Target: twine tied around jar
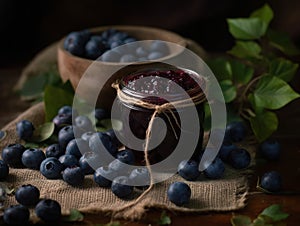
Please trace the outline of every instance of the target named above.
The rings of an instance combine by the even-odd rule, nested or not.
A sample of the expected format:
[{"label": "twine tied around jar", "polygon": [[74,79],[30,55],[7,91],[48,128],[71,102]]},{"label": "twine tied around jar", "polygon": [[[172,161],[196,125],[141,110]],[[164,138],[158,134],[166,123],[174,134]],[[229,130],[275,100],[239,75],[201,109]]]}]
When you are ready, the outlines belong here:
[{"label": "twine tied around jar", "polygon": [[194,106],[198,104],[202,103],[207,100],[204,92],[200,92],[196,95],[188,99],[178,100],[171,102],[164,103],[160,105],[147,102],[135,97],[130,96],[123,92],[120,88],[120,81],[118,80],[111,85],[117,92],[117,96],[119,100],[125,103],[148,109],[154,111],[151,116],[146,132],[145,140],[144,153],[145,164],[148,170],[150,179],[150,183],[148,188],[135,200],[131,202],[117,210],[113,212],[112,217],[114,217],[117,213],[122,211],[133,206],[139,202],[144,196],[150,192],[154,185],[153,181],[153,177],[152,173],[151,166],[148,154],[149,145],[151,134],[152,129],[155,117],[159,114],[164,114],[168,120],[177,140],[178,138],[175,129],[168,114],[166,113],[170,113],[176,124],[180,129],[180,124],[177,119],[173,111],[174,109],[187,107]]}]

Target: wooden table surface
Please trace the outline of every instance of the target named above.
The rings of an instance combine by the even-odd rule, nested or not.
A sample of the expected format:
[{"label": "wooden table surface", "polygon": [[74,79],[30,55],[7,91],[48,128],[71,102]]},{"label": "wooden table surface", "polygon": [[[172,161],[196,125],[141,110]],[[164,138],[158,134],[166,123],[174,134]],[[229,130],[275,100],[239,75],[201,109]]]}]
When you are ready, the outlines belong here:
[{"label": "wooden table surface", "polygon": [[[258,193],[255,188],[257,177],[262,175],[264,171],[273,170],[277,170],[283,175],[284,187],[285,190],[300,192],[300,100],[297,100],[287,106],[279,112],[280,127],[274,136],[281,142],[283,152],[279,161],[275,162],[268,162],[264,164],[258,164],[255,168],[255,173],[250,179],[251,187],[249,193],[246,207],[238,211],[220,212],[211,212],[199,214],[187,214],[168,212],[166,213],[171,217],[172,225],[230,225],[230,218],[235,214],[244,214],[253,218],[265,208],[272,204],[281,204],[284,210],[291,215],[287,220],[288,225],[300,226],[300,195],[270,195]],[[0,69],[0,128],[13,119],[24,110],[30,106],[30,104],[20,100],[19,96],[13,91],[13,87],[18,79],[23,65]],[[162,210],[156,209],[150,209],[146,214],[145,218],[138,222],[129,222],[121,221],[129,225],[156,225],[156,221],[159,217]],[[110,218],[101,215],[86,215],[83,222],[73,223],[71,225],[90,225],[110,222]],[[293,85],[299,93],[300,91],[300,77],[298,73],[297,79],[293,81]]]}]

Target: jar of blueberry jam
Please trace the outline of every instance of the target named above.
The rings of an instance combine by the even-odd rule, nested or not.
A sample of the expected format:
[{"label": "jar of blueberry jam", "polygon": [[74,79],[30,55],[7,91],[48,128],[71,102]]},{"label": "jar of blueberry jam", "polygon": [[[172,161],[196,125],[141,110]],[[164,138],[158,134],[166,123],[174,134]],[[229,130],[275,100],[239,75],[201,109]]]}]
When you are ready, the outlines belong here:
[{"label": "jar of blueberry jam", "polygon": [[[190,70],[174,68],[170,69],[163,69],[148,69],[123,76],[120,82],[119,87],[122,93],[129,97],[135,98],[154,105],[161,105],[178,101],[186,98],[186,95],[182,95],[183,90],[190,98],[204,93],[198,84],[205,84],[203,78]],[[180,122],[179,111],[186,111],[190,107],[196,107],[199,120],[200,135],[192,158],[198,160],[200,154],[202,150],[204,128],[203,130],[204,113],[203,100],[202,102],[179,108],[170,108],[172,112],[168,111],[161,112],[157,114],[155,119],[162,119],[164,124],[165,130],[161,129],[163,124],[158,123],[154,123],[151,133],[151,139],[159,140],[159,144],[154,144],[153,148],[148,150],[148,157],[151,164],[159,162],[168,157],[175,149],[178,143],[180,136],[183,132],[180,127]],[[144,154],[144,143],[137,145],[137,141],[132,139],[132,135],[137,138],[145,141],[146,133],[151,117],[155,110],[135,104],[129,103],[124,100],[119,99],[119,103],[121,118],[123,122],[123,128],[120,135],[125,142],[126,148],[130,149],[134,152],[136,159],[136,164],[145,165]],[[183,131],[188,133],[190,131]]]}]

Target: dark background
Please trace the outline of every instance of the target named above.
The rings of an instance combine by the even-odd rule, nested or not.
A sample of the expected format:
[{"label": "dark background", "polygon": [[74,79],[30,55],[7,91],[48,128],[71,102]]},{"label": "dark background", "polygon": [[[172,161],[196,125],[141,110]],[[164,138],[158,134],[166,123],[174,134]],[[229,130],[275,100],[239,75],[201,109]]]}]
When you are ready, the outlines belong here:
[{"label": "dark background", "polygon": [[[4,67],[21,62],[28,62],[38,51],[72,31],[98,26],[120,24],[153,26],[168,29],[195,40],[207,50],[216,52],[227,50],[232,46],[232,39],[229,33],[225,19],[229,17],[246,17],[255,9],[263,5],[267,1],[239,0],[183,0],[179,1],[171,0],[153,0],[149,1],[133,0],[108,0],[104,1],[94,0],[45,0],[41,1],[35,0],[28,1],[10,0],[0,0],[0,66]],[[268,1],[275,12],[275,18],[272,23],[272,27],[279,30],[288,32],[294,41],[299,45],[300,43],[300,0],[276,1]]]}]

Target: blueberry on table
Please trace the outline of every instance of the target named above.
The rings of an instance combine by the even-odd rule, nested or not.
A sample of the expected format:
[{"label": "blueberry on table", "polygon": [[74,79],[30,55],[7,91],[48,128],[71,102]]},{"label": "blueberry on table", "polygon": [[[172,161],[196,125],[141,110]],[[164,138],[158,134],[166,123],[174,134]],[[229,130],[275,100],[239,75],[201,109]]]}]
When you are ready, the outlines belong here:
[{"label": "blueberry on table", "polygon": [[70,141],[74,139],[74,127],[72,126],[66,126],[64,127],[59,130],[58,137],[58,142],[61,148],[64,149],[65,149],[67,145]]},{"label": "blueberry on table", "polygon": [[105,166],[103,167],[99,167],[94,173],[94,181],[101,187],[110,187],[113,179],[114,179],[117,175],[116,171],[111,170],[109,167]]},{"label": "blueberry on table", "polygon": [[78,166],[72,166],[74,167],[69,167],[65,168],[65,169],[62,173],[63,180],[69,184],[73,186],[78,186],[82,184],[83,184],[85,175],[81,168]]},{"label": "blueberry on table", "polygon": [[56,201],[51,199],[46,199],[42,200],[37,204],[35,208],[35,212],[38,217],[45,222],[53,222],[58,221],[61,217],[61,208],[60,204]]},{"label": "blueberry on table", "polygon": [[135,163],[135,156],[133,152],[131,150],[127,149],[122,149],[124,150],[120,150],[117,154],[117,159],[124,163],[132,165]]},{"label": "blueberry on table", "polygon": [[225,167],[223,162],[219,157],[215,158],[213,162],[209,165],[208,165],[204,171],[204,175],[208,178],[213,179],[217,179],[221,178],[224,174],[225,170]]},{"label": "blueberry on table", "polygon": [[125,198],[132,194],[133,190],[133,187],[129,185],[127,185],[129,182],[129,178],[125,176],[118,176],[120,177],[116,177],[112,182],[111,187],[112,192],[118,197],[121,198]]},{"label": "blueberry on table", "polygon": [[229,155],[228,157],[228,161],[231,166],[236,169],[242,169],[246,168],[250,165],[251,159],[250,153],[246,150],[242,148],[237,148],[239,149],[232,150]]},{"label": "blueberry on table", "polygon": [[24,167],[24,166],[22,162],[22,155],[25,150],[25,148],[23,145],[19,144],[9,144],[9,145],[5,147],[2,151],[2,157],[3,161],[11,167],[16,168]]},{"label": "blueberry on table", "polygon": [[84,115],[80,115],[75,118],[75,125],[80,129],[84,131],[92,131],[93,129],[93,125],[91,121],[88,117]]},{"label": "blueberry on table", "polygon": [[94,113],[94,117],[99,121],[103,119],[105,119],[109,117],[109,116],[108,112],[104,109],[100,108],[96,108],[93,113]]},{"label": "blueberry on table", "polygon": [[73,115],[73,108],[71,106],[67,105],[63,106],[58,110],[58,115],[61,114],[69,115]]},{"label": "blueberry on table", "polygon": [[186,183],[182,182],[175,182],[171,184],[168,189],[167,194],[168,199],[173,203],[178,206],[182,206],[189,203],[191,195],[191,190],[189,186]]},{"label": "blueberry on table", "polygon": [[126,163],[124,163],[118,159],[114,159],[113,161],[109,163],[108,168],[113,171],[115,171],[120,177],[120,175],[125,176],[123,175],[128,175],[129,167]]},{"label": "blueberry on table", "polygon": [[239,148],[234,144],[230,143],[223,143],[220,149],[218,154],[220,158],[223,162],[228,162],[228,158],[231,151]]},{"label": "blueberry on table", "polygon": [[17,189],[17,190],[15,193],[15,197],[18,203],[19,203],[25,206],[32,206],[36,205],[39,201],[40,196],[40,192],[38,188],[30,184],[26,185],[23,185]]},{"label": "blueberry on table", "polygon": [[68,154],[73,155],[77,158],[79,159],[82,155],[82,153],[89,152],[90,150],[90,149],[87,142],[81,138],[77,138],[72,140],[68,143],[65,154]]},{"label": "blueberry on table", "polygon": [[225,134],[226,138],[227,138],[233,142],[239,142],[243,140],[246,136],[247,131],[246,127],[244,123],[240,121],[234,121],[236,122],[232,122],[227,125],[226,128]]},{"label": "blueberry on table", "polygon": [[149,172],[147,168],[135,168],[137,169],[133,169],[130,174],[129,177],[131,184],[137,187],[138,188],[146,188],[149,184],[150,186],[150,176]]},{"label": "blueberry on table", "polygon": [[3,219],[4,223],[11,225],[24,225],[28,224],[30,213],[28,208],[23,206],[24,205],[14,205],[4,210]]},{"label": "blueberry on table", "polygon": [[84,141],[89,142],[90,137],[95,133],[91,131],[90,131],[83,133],[81,136],[81,137]]},{"label": "blueberry on table", "polygon": [[95,170],[94,170],[90,164],[90,162],[94,162],[98,160],[99,158],[99,156],[93,152],[85,152],[79,160],[79,165],[81,169],[85,175],[92,174],[93,174]]},{"label": "blueberry on table", "polygon": [[30,148],[26,150],[25,150],[22,155],[22,161],[23,165],[30,169],[39,169],[42,162],[46,157],[44,153],[41,149],[34,148]]},{"label": "blueberry on table", "polygon": [[280,143],[278,141],[269,139],[265,141],[260,144],[259,150],[263,157],[269,160],[278,160],[280,156],[281,148]]},{"label": "blueberry on table", "polygon": [[2,180],[6,178],[8,176],[9,172],[9,168],[7,164],[2,160],[0,160],[0,180]]},{"label": "blueberry on table", "polygon": [[53,157],[58,158],[62,155],[64,154],[64,150],[60,148],[62,147],[59,146],[59,144],[53,144],[49,145],[46,149],[45,153],[46,157]]},{"label": "blueberry on table", "polygon": [[199,164],[196,161],[192,160],[184,160],[179,163],[177,171],[179,175],[183,178],[187,180],[192,181],[196,180],[200,174],[199,170],[198,169]]},{"label": "blueberry on table", "polygon": [[56,115],[53,119],[52,122],[55,124],[56,128],[62,128],[64,126],[73,124],[72,123],[72,115],[70,114],[60,114]]},{"label": "blueberry on table", "polygon": [[272,171],[265,173],[261,178],[260,185],[262,188],[270,192],[278,192],[281,190],[282,186],[282,180],[281,176],[278,172],[274,171]]},{"label": "blueberry on table", "polygon": [[108,151],[111,155],[115,155],[117,152],[117,145],[113,142],[111,138],[108,134],[102,132],[98,132],[93,135],[92,135],[89,140],[89,149],[95,153],[99,153],[101,151]]},{"label": "blueberry on table", "polygon": [[64,168],[62,164],[57,158],[51,157],[50,158],[46,158],[41,164],[40,167],[40,171],[44,177],[45,176],[48,179],[60,179],[61,177],[61,173],[63,169]]},{"label": "blueberry on table", "polygon": [[27,120],[21,120],[23,121],[18,122],[16,126],[16,128],[17,134],[19,138],[25,140],[29,140],[33,135],[33,133],[35,129],[32,123],[33,122],[31,122]]},{"label": "blueberry on table", "polygon": [[60,156],[58,160],[61,162],[64,168],[76,166],[79,166],[79,162],[77,158],[73,155],[67,154]]}]

